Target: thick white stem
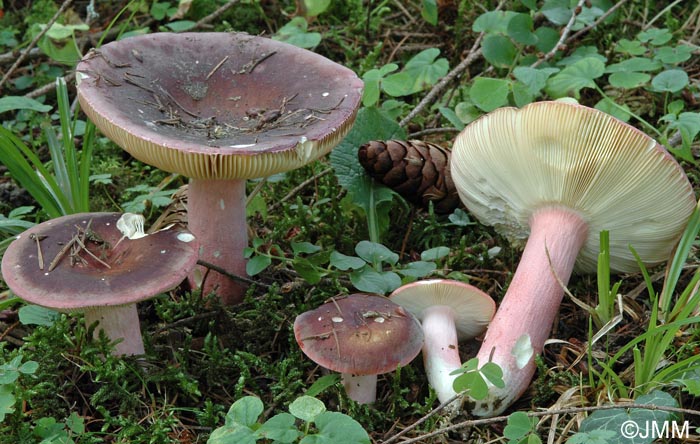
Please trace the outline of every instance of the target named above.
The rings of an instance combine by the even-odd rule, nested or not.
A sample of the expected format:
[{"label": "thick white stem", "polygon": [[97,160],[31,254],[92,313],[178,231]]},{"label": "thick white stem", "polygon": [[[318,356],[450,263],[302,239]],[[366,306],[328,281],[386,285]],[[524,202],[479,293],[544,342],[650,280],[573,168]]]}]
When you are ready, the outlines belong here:
[{"label": "thick white stem", "polygon": [[[200,247],[200,259],[217,266],[235,275],[246,276],[246,262],[244,258],[244,249],[248,244],[245,205],[246,195],[245,180],[216,180],[192,179],[188,186],[188,228],[198,239]],[[245,285],[211,269],[206,276],[204,284],[203,294],[215,291],[225,305],[232,305],[241,301],[245,293]],[[198,265],[189,280],[198,287],[207,269]]]},{"label": "thick white stem", "polygon": [[354,375],[346,373],[342,373],[341,379],[344,387],[349,398],[361,404],[370,404],[375,402],[376,400],[377,375]]},{"label": "thick white stem", "polygon": [[86,325],[89,326],[98,321],[98,324],[94,331],[94,336],[98,337],[100,330],[104,331],[105,335],[113,341],[122,340],[115,347],[114,355],[144,355],[144,349],[136,303],[121,306],[89,308],[85,310],[84,314]]},{"label": "thick white stem", "polygon": [[471,401],[476,404],[471,413],[478,416],[493,416],[501,413],[527,389],[535,372],[534,358],[541,353],[545,342],[549,335],[563,296],[562,284],[567,284],[580,249],[587,238],[588,226],[576,212],[559,207],[549,207],[538,210],[530,219],[531,232],[519,264],[502,302],[489,326],[477,357],[480,366],[490,360],[501,367],[505,384],[503,389],[491,387],[488,399],[481,401]]},{"label": "thick white stem", "polygon": [[435,391],[440,402],[444,403],[456,394],[453,388],[453,382],[456,376],[449,373],[461,367],[461,359],[459,354],[457,334],[454,319],[454,310],[447,306],[433,306],[426,309],[421,315],[421,319],[424,335],[423,356],[425,369],[429,384]]}]

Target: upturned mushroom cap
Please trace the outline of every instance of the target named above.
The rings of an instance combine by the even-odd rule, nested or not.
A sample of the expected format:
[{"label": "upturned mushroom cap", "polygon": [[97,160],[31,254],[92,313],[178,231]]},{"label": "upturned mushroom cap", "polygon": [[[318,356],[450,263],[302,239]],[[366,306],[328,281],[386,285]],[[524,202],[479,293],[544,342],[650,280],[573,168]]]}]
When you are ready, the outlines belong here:
[{"label": "upturned mushroom cap", "polygon": [[[117,247],[113,248],[122,236],[116,225],[122,213],[82,213],[53,219],[37,225],[18,235],[5,252],[2,262],[2,275],[9,288],[19,297],[31,303],[63,311],[78,311],[85,308],[122,305],[142,301],[174,287],[183,281],[196,263],[198,243],[188,231],[177,227],[166,229],[135,240],[123,240]],[[88,225],[91,232],[101,240],[99,244],[90,241],[88,236],[84,242],[91,252],[110,268],[84,252],[78,253],[82,259],[72,265],[70,249],[63,255],[53,270],[49,271],[49,266],[63,248],[78,232],[77,226],[84,230]],[[44,269],[40,269],[36,240],[39,236],[44,265]]]},{"label": "upturned mushroom cap", "polygon": [[266,38],[237,33],[154,33],[112,42],[88,53],[78,65],[78,96],[83,110],[104,134],[139,160],[164,170],[199,179],[241,179],[261,177],[297,168],[325,154],[342,139],[352,126],[362,93],[363,83],[354,72],[315,53]]},{"label": "upturned mushroom cap", "polygon": [[530,216],[542,207],[561,206],[577,213],[588,224],[588,236],[578,257],[577,268],[582,271],[595,271],[599,249],[599,232],[607,229],[610,233],[611,269],[618,271],[634,271],[639,269],[628,246],[632,245],[646,264],[655,264],[666,260],[681,234],[696,203],[692,187],[680,166],[664,148],[649,136],[603,112],[580,105],[561,102],[538,102],[520,108],[502,108],[485,115],[465,128],[455,140],[452,155],[452,176],[463,204],[484,224],[491,225],[512,240],[523,240],[528,237]]},{"label": "upturned mushroom cap", "polygon": [[294,331],[296,339],[303,352],[313,361],[324,367],[337,372],[356,375],[368,375],[388,373],[411,362],[420,352],[423,341],[423,333],[417,320],[405,310],[385,297],[365,294],[353,294],[346,297],[334,299],[313,310],[303,313],[296,318],[294,324]]},{"label": "upturned mushroom cap", "polygon": [[426,309],[436,306],[446,306],[452,308],[454,315],[454,319],[459,341],[473,338],[484,332],[495,312],[495,302],[490,296],[473,286],[459,281],[444,279],[431,279],[418,281],[399,287],[389,296],[390,300],[400,305],[421,320]]}]

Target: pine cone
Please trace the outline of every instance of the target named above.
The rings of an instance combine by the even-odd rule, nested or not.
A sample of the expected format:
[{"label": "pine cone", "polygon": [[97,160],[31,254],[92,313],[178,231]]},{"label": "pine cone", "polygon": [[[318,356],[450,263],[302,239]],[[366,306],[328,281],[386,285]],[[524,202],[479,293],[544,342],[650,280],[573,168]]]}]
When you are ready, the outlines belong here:
[{"label": "pine cone", "polygon": [[432,143],[415,140],[408,141],[391,140],[387,141],[370,141],[359,148],[358,155],[360,163],[373,178],[394,190],[409,201],[427,208],[432,201],[435,213],[447,214],[451,212],[461,204],[450,174],[449,164],[451,155],[450,151]]}]

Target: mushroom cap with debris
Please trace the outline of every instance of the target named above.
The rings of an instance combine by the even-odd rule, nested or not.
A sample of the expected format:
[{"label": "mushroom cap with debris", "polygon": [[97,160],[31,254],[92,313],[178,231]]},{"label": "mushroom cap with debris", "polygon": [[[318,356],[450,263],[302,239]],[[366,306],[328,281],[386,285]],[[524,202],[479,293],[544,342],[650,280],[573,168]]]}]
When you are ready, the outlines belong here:
[{"label": "mushroom cap with debris", "polygon": [[[192,234],[179,226],[174,226],[134,240],[120,240],[123,235],[116,225],[123,213],[80,213],[50,220],[37,225],[20,234],[9,246],[2,259],[2,275],[9,288],[19,297],[31,303],[62,311],[78,311],[86,308],[124,305],[141,301],[173,288],[180,284],[195,265],[198,257],[198,243]],[[95,257],[82,250],[72,255],[70,249],[59,255],[64,248],[78,233],[87,231],[83,243]],[[41,239],[40,244],[44,267],[40,268],[37,238]],[[49,271],[50,265],[55,260],[55,268]]]},{"label": "mushroom cap with debris", "polygon": [[295,319],[294,326],[295,337],[303,352],[312,360],[323,367],[337,372],[358,375],[370,375],[388,373],[411,362],[420,352],[423,342],[423,335],[421,327],[416,318],[400,306],[392,302],[386,297],[367,294],[353,294],[348,296],[335,298],[315,309],[301,314]]},{"label": "mushroom cap with debris", "polygon": [[624,272],[638,271],[638,265],[629,247],[633,247],[646,264],[656,264],[666,260],[680,237],[696,204],[692,186],[678,162],[657,142],[639,130],[601,111],[576,104],[555,101],[528,104],[520,109],[509,107],[498,109],[474,121],[459,134],[454,143],[451,162],[452,176],[461,199],[470,212],[486,225],[491,225],[512,241],[523,241],[529,236],[529,219],[538,209],[558,206],[576,212],[588,225],[588,236],[578,256],[576,269],[587,272],[595,271],[599,249],[599,232],[604,229],[610,232],[610,265],[612,270]]},{"label": "mushroom cap with debris", "polygon": [[78,65],[78,95],[82,109],[104,134],[139,160],[163,170],[199,179],[242,179],[262,177],[298,168],[324,155],[342,139],[352,126],[362,94],[363,83],[353,71],[312,52],[284,43],[243,33],[211,33],[157,33],[132,37],[107,44],[88,53]]}]

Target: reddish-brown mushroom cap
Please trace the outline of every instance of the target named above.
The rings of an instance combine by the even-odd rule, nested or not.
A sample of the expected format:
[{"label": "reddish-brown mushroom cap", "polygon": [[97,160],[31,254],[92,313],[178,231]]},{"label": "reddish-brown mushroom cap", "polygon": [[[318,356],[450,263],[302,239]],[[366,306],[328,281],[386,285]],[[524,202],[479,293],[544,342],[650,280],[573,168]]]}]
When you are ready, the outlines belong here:
[{"label": "reddish-brown mushroom cap", "polygon": [[[117,243],[123,234],[115,226],[122,213],[83,213],[53,219],[37,225],[18,235],[16,240],[10,244],[2,259],[2,275],[9,288],[19,297],[31,303],[63,311],[80,310],[89,307],[103,307],[129,304],[147,299],[174,287],[184,280],[197,261],[197,242],[187,230],[174,227],[154,233],[140,239],[123,241],[114,249],[109,248]],[[79,254],[83,261],[71,264],[70,250],[64,254],[53,270],[49,271],[49,266],[63,248],[78,232],[78,227],[84,230],[89,225],[91,231],[106,243],[99,245],[88,240],[84,241],[89,250],[110,268],[83,252]],[[40,243],[44,264],[43,270],[39,265],[37,238],[41,239]]]},{"label": "reddish-brown mushroom cap", "polygon": [[337,372],[359,375],[388,373],[411,362],[421,350],[423,339],[422,330],[417,320],[400,306],[381,296],[362,294],[354,294],[346,297],[334,299],[315,309],[298,315],[294,323],[294,330],[297,341],[304,353],[315,362],[324,367]]},{"label": "reddish-brown mushroom cap", "polygon": [[200,179],[237,179],[262,177],[297,168],[325,154],[342,139],[352,125],[362,94],[363,83],[354,72],[315,53],[281,42],[240,33],[155,33],[112,42],[88,54],[78,65],[78,94],[82,108],[102,132],[139,160],[164,170]]}]

